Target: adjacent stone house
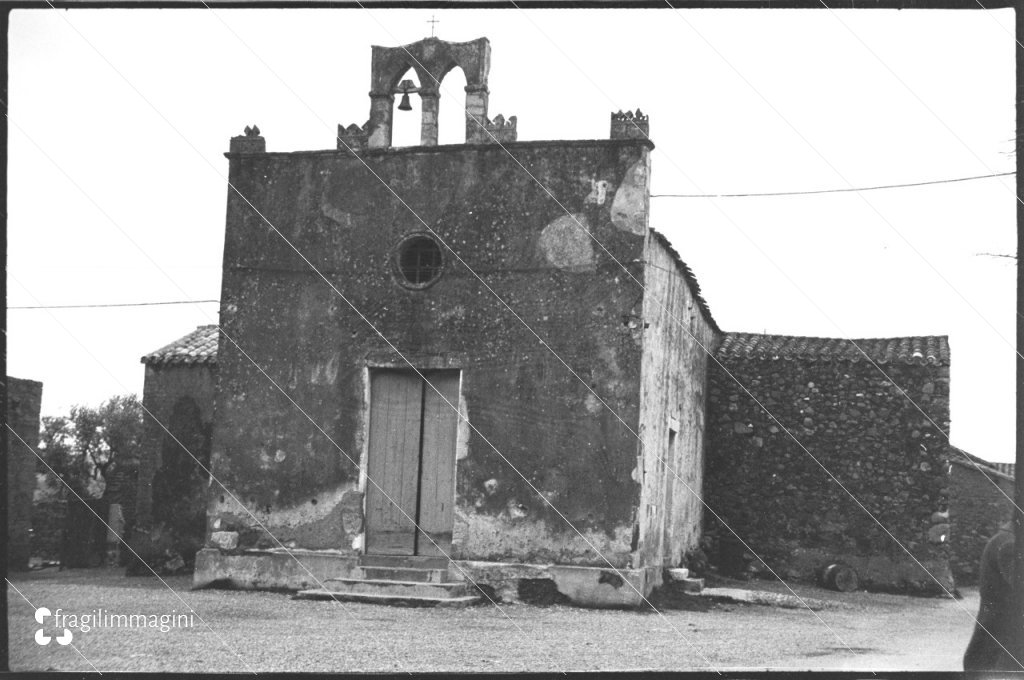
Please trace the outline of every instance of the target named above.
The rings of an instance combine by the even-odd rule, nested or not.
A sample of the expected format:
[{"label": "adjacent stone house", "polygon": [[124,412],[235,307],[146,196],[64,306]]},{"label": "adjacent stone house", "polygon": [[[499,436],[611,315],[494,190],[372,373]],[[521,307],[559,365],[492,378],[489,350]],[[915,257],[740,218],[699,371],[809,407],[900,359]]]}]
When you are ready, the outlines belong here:
[{"label": "adjacent stone house", "polygon": [[[710,374],[708,470],[704,489],[713,514],[706,527],[710,556],[727,571],[770,574],[765,563],[780,576],[812,581],[823,567],[839,562],[854,568],[863,584],[873,588],[940,592],[953,587],[949,563],[949,441],[949,347],[945,336],[851,340],[727,333]],[[747,543],[741,545],[726,525]]]},{"label": "adjacent stone house", "polygon": [[[870,585],[920,588],[921,576],[901,555],[897,540],[941,580],[948,581],[948,546],[933,537],[945,519],[946,450],[937,429],[948,429],[948,345],[944,337],[852,341],[723,333],[714,321],[692,273],[668,242],[648,225],[650,153],[646,115],[613,113],[609,140],[517,141],[517,118],[488,117],[489,42],[448,43],[432,37],[400,48],[373,47],[370,118],[365,125],[339,126],[337,150],[270,153],[256,127],[231,140],[220,328],[204,327],[147,358],[146,405],[166,424],[180,399],[194,399],[194,432],[207,432],[213,477],[206,498],[205,548],[196,557],[195,583],[364,592],[375,574],[442,582],[470,579],[512,596],[517,582],[546,579],[575,602],[603,605],[634,604],[661,581],[664,568],[703,564],[703,546],[716,564],[750,572],[742,550],[750,548],[789,577],[812,578],[816,568],[838,561],[850,562]],[[437,146],[438,81],[457,66],[466,74],[466,144]],[[417,147],[391,147],[395,94],[419,94],[422,137]],[[153,523],[159,503],[142,499],[173,443],[153,425],[146,446],[165,452],[140,469],[139,520]],[[812,455],[850,489],[865,507],[850,506]],[[912,408],[890,379],[924,406],[934,426]],[[736,556],[723,521],[749,542]],[[868,511],[892,529],[890,538],[874,529]],[[402,80],[412,69],[420,88]]]},{"label": "adjacent stone house", "polygon": [[209,483],[210,442],[214,410],[218,331],[215,325],[200,327],[169,344],[142,357],[145,370],[143,401],[146,411],[142,454],[131,478],[137,486],[137,501],[126,505],[125,522],[133,549],[154,567],[159,567],[169,561],[192,565],[195,553],[206,540],[205,512],[206,492]]}]

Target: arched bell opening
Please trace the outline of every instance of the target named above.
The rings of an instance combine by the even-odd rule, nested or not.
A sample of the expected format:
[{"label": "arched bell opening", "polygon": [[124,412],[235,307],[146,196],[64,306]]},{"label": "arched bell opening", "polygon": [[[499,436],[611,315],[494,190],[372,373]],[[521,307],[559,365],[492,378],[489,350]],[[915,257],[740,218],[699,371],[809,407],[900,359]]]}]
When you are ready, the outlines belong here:
[{"label": "arched bell opening", "polygon": [[395,88],[395,102],[392,111],[392,147],[405,147],[416,146],[421,143],[421,124],[423,109],[421,99],[418,93],[420,89],[420,82],[415,70],[411,66],[399,78]]},{"label": "arched bell opening", "polygon": [[[417,42],[394,48],[374,47],[371,68],[371,103],[366,142],[367,148],[386,148],[392,146],[413,146],[417,144],[415,129],[419,119],[419,145],[435,145],[439,140],[440,83],[456,66],[461,73],[443,89],[451,95],[446,97],[445,132],[441,137],[445,143],[479,142],[482,137],[478,121],[487,121],[487,76],[490,48],[486,37],[463,43],[452,43],[431,37]],[[462,122],[465,136],[449,131],[449,116]]]},{"label": "arched bell opening", "polygon": [[455,65],[442,80],[442,85],[439,89],[443,100],[439,106],[437,126],[437,143],[442,145],[447,144],[463,144],[466,140],[466,78],[462,68]]}]

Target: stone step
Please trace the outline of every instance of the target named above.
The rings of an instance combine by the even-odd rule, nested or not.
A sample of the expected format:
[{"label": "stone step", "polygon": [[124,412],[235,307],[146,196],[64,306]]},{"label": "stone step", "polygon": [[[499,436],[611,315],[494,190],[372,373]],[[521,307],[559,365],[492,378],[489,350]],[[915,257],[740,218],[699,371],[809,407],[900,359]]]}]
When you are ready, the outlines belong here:
[{"label": "stone step", "polygon": [[472,605],[481,601],[481,597],[474,595],[464,595],[456,597],[435,597],[408,595],[362,593],[348,592],[337,592],[330,590],[316,589],[300,591],[293,597],[297,599],[330,600],[341,602],[359,602],[397,606],[420,607],[463,607]]},{"label": "stone step", "polygon": [[681,590],[682,592],[690,594],[700,594],[704,588],[704,579],[702,578],[687,577],[683,579],[673,579],[672,586]]},{"label": "stone step", "polygon": [[353,577],[368,580],[386,580],[408,582],[441,583],[448,582],[448,569],[425,569],[406,567],[369,566],[358,566],[354,571]]},{"label": "stone step", "polygon": [[425,569],[448,569],[449,560],[443,557],[414,555],[361,555],[358,560],[358,566]]},{"label": "stone step", "polygon": [[463,582],[447,582],[443,583],[433,582],[389,580],[381,579],[335,578],[324,581],[325,589],[333,592],[351,594],[370,594],[442,598],[449,598],[460,597],[471,593],[468,583]]}]

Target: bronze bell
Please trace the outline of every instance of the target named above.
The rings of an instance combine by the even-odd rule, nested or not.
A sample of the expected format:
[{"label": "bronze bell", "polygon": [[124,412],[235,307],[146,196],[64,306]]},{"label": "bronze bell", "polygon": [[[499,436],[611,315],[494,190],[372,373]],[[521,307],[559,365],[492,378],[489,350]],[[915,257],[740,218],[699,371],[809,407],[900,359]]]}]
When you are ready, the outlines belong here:
[{"label": "bronze bell", "polygon": [[404,92],[402,98],[397,108],[401,111],[411,111],[412,107],[410,101],[409,94]]}]

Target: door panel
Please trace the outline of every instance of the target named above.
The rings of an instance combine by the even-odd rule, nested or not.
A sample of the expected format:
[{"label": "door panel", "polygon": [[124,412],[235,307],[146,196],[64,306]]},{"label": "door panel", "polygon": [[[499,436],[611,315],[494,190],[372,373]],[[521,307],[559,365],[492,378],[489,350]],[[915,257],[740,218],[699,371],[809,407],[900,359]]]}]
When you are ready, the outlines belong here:
[{"label": "door panel", "polygon": [[366,552],[373,554],[415,555],[415,519],[417,511],[417,493],[423,390],[423,382],[416,374],[396,371],[376,370],[371,372],[369,441],[368,446],[368,477],[366,489]]},{"label": "door panel", "polygon": [[459,417],[457,410],[459,403],[459,371],[430,371],[423,374],[427,381],[424,393],[419,506],[420,512],[418,523],[421,531],[430,537],[420,535],[417,539],[417,554],[439,556],[450,552],[454,517],[456,436]]}]

